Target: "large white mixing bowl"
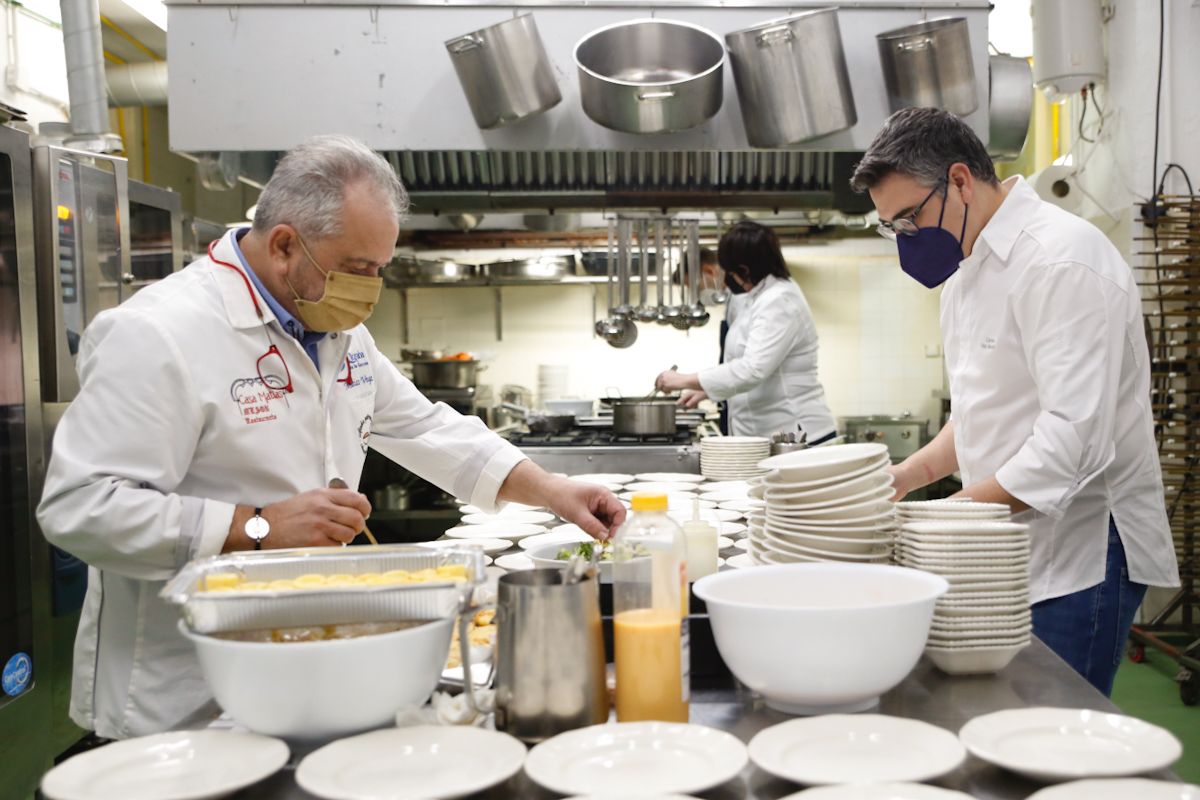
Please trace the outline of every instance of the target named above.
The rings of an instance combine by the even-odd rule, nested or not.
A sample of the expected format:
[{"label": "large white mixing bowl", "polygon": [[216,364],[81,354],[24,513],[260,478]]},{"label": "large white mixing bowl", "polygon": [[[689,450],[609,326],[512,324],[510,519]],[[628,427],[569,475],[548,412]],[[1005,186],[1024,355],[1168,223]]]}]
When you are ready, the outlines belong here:
[{"label": "large white mixing bowl", "polygon": [[362,731],[391,723],[399,709],[423,705],[436,687],[447,656],[454,620],[453,616],[391,633],[328,641],[279,643],[240,642],[192,633],[181,620],[178,630],[194,643],[204,676],[218,704],[238,722],[258,733],[296,739],[328,739]]},{"label": "large white mixing bowl", "polygon": [[717,573],[695,582],[694,593],[706,603],[719,652],[735,676],[778,710],[798,714],[859,711],[874,706],[880,695],[897,685],[915,666],[926,644],[935,603],[949,588],[942,577],[914,569],[882,565],[843,563],[810,563],[758,567]]}]

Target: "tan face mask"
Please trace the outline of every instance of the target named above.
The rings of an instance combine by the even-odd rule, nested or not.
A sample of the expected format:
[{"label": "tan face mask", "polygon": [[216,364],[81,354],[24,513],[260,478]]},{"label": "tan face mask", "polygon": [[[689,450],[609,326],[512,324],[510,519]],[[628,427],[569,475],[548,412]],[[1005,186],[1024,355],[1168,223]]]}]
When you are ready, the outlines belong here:
[{"label": "tan face mask", "polygon": [[297,240],[308,259],[325,278],[325,285],[322,297],[317,301],[308,301],[300,297],[291,283],[287,281],[296,302],[299,316],[306,329],[317,332],[345,331],[365,321],[371,314],[379,298],[383,282],[381,278],[324,270],[311,255],[303,241],[297,234]]}]

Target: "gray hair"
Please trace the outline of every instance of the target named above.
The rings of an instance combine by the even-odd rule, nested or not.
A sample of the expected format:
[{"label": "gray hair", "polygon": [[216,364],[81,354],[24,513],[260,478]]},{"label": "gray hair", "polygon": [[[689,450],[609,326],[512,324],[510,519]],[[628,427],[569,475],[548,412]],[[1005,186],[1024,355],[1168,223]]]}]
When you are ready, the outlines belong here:
[{"label": "gray hair", "polygon": [[278,224],[292,225],[305,236],[317,240],[341,233],[344,194],[347,187],[364,181],[374,186],[392,205],[398,222],[408,210],[408,195],[395,172],[385,159],[355,139],[341,135],[320,135],[309,139],[290,151],[278,162],[272,175],[259,197],[253,223],[254,230],[265,233]]},{"label": "gray hair", "polygon": [[933,108],[907,108],[896,112],[887,120],[854,170],[850,183],[853,190],[861,193],[873,187],[888,174],[895,172],[910,176],[922,185],[932,188],[945,181],[950,167],[956,163],[964,163],[976,179],[994,185],[998,183],[993,162],[986,149],[971,127],[957,116],[945,110]]}]

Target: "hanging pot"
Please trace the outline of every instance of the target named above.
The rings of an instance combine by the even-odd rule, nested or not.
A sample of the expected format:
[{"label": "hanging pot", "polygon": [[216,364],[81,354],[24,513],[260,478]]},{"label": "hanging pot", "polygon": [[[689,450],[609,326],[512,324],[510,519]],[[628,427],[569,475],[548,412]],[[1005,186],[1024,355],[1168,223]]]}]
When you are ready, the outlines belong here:
[{"label": "hanging pot", "polygon": [[989,59],[989,82],[990,88],[989,119],[990,131],[988,151],[994,158],[1009,160],[1017,158],[1022,151],[1028,132],[1034,96],[1032,68],[1026,59],[1005,55],[992,55]]},{"label": "hanging pot", "polygon": [[613,130],[640,134],[682,131],[704,123],[715,115],[722,105],[724,48],[720,39],[712,32],[692,24],[662,19],[640,19],[611,25],[591,32],[577,43],[574,54],[579,76],[581,101],[586,114],[594,121]]},{"label": "hanging pot", "polygon": [[481,129],[496,128],[540,113],[558,104],[562,100],[552,68],[532,15],[524,14],[505,21],[450,40],[445,43],[476,122]]},{"label": "hanging pot", "polygon": [[881,33],[876,36],[890,107],[893,112],[908,107],[933,107],[942,108],[960,116],[965,116],[975,111],[979,105],[967,18],[948,17],[930,20]]},{"label": "hanging pot", "polygon": [[840,33],[836,8],[808,12],[767,22],[725,36],[749,144],[756,147],[781,147],[820,137],[856,125],[857,119]]}]

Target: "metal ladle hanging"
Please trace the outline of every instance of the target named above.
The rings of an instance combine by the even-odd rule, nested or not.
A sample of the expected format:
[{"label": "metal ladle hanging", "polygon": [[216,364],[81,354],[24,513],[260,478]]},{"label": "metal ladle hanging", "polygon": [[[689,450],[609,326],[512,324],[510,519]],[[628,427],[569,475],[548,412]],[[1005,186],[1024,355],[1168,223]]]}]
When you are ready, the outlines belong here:
[{"label": "metal ladle hanging", "polygon": [[643,219],[638,221],[638,241],[640,284],[640,301],[633,313],[635,318],[641,322],[653,322],[657,320],[658,313],[657,309],[649,304],[650,287],[648,249],[649,227],[648,220]]},{"label": "metal ladle hanging", "polygon": [[666,281],[664,276],[667,262],[664,250],[664,231],[666,227],[665,221],[660,219],[655,221],[655,269],[657,284],[657,306],[655,310],[655,321],[661,325],[667,325],[669,321],[666,316],[667,307],[665,303],[666,295]]},{"label": "metal ladle hanging", "polygon": [[[677,327],[677,323],[683,312],[681,306],[675,304],[675,277],[671,270],[674,264],[675,247],[673,227],[673,222],[667,221],[667,250],[668,258],[665,266],[666,270],[667,288],[668,295],[667,306],[664,313],[664,324]],[[681,274],[680,293],[682,297],[682,272]]]},{"label": "metal ladle hanging", "polygon": [[612,346],[623,349],[629,347],[637,340],[638,334],[637,327],[632,318],[633,309],[630,303],[630,275],[631,271],[629,246],[632,229],[632,223],[628,220],[618,220],[617,235],[619,283],[619,304],[613,313],[614,322],[619,326],[619,332],[608,340]]},{"label": "metal ladle hanging", "polygon": [[676,312],[671,316],[671,325],[678,330],[686,330],[691,327],[690,308],[688,301],[688,295],[690,284],[689,276],[692,267],[685,255],[686,251],[685,232],[681,226],[679,243],[680,261],[679,265],[680,285],[680,304],[672,309]]},{"label": "metal ladle hanging", "polygon": [[608,223],[608,247],[606,269],[607,274],[606,289],[606,298],[607,302],[606,317],[596,322],[595,333],[611,345],[622,335],[624,329],[619,318],[614,316],[614,293],[613,286],[615,275],[615,233],[616,221],[610,219]]},{"label": "metal ladle hanging", "polygon": [[699,221],[691,221],[688,227],[688,257],[692,304],[688,312],[689,323],[691,327],[702,327],[709,321],[710,317],[704,306],[700,301],[700,279],[701,271],[699,247]]}]

